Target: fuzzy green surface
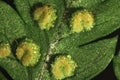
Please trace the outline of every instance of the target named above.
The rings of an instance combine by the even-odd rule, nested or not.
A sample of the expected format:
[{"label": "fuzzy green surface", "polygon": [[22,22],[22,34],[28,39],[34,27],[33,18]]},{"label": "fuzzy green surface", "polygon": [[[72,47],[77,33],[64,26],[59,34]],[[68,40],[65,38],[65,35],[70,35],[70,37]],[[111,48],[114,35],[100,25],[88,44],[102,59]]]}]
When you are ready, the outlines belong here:
[{"label": "fuzzy green surface", "polygon": [[66,44],[60,46],[57,46],[55,50],[53,50],[55,54],[56,53],[64,53],[62,54],[70,53],[70,54],[75,61],[78,65],[77,70],[76,68],[75,76],[65,79],[68,80],[78,80],[76,79],[85,80],[89,80],[98,74],[106,68],[112,59],[114,55],[116,42],[117,41],[116,38],[112,38],[114,39],[110,39],[96,42],[92,44],[87,45],[79,48],[77,47],[71,47],[73,48],[67,47],[69,48],[62,50],[64,49],[58,48],[63,46],[66,45]]},{"label": "fuzzy green surface", "polygon": [[103,3],[102,3],[95,7],[96,8],[90,11],[93,13],[95,21],[94,22],[94,26],[90,31],[78,33],[71,34],[70,31],[70,26],[68,24],[69,18],[68,20],[64,20],[64,24],[63,22],[62,25],[61,30],[62,30],[60,38],[61,38],[60,42],[62,43],[59,45],[64,44],[62,45],[66,44],[66,45],[61,47],[64,49],[68,47],[78,46],[83,44],[94,40],[107,35],[118,29],[120,24],[119,25],[120,19],[119,20],[120,16],[120,9],[119,11],[120,7],[119,9],[120,5],[119,6],[120,2],[119,0],[107,0]]},{"label": "fuzzy green surface", "polygon": [[95,6],[99,4],[100,3],[104,2],[106,0],[65,0],[67,7],[76,7],[74,8],[83,7],[90,8]]},{"label": "fuzzy green surface", "polygon": [[116,76],[118,80],[120,80],[120,53],[119,55],[115,56],[113,61],[114,71]]},{"label": "fuzzy green surface", "polygon": [[[51,55],[62,54],[69,53],[73,59],[77,64],[78,66],[74,74],[76,75],[65,79],[68,80],[90,80],[104,70],[110,62],[113,57],[115,50],[116,42],[116,38],[112,39],[112,38],[99,41],[80,47],[77,46],[97,39],[107,35],[119,28],[120,16],[120,4],[119,6],[120,2],[119,0],[104,0],[106,1],[100,0],[97,1],[95,0],[90,1],[86,0],[81,0],[85,3],[80,5],[82,6],[76,8],[74,7],[67,7],[65,1],[63,0],[14,0],[14,3],[16,7],[17,12],[11,7],[7,4],[1,1],[0,2],[0,42],[9,42],[12,48],[12,58],[11,56],[7,58],[1,59],[0,60],[0,66],[6,70],[11,77],[15,80],[54,80],[51,76],[50,71],[49,73],[48,66],[49,66],[46,62],[51,60]],[[25,67],[17,60],[15,55],[16,45],[18,45],[19,39],[23,38],[27,38],[32,39],[41,49],[41,57],[38,62],[34,67]],[[68,11],[72,11],[81,10],[81,7],[87,9],[92,12],[95,17],[95,27],[86,33],[82,32],[78,34],[77,33],[73,34],[69,33],[70,29],[69,22],[69,13],[73,13]],[[57,18],[55,22],[54,28],[52,28],[48,31],[40,30],[36,22],[34,22],[33,17],[33,11],[37,8],[41,6],[41,4],[51,5],[52,6],[56,9],[57,13]],[[87,5],[83,5],[87,2],[88,1]],[[14,44],[12,43],[15,42]]]},{"label": "fuzzy green surface", "polygon": [[0,80],[7,80],[4,75],[3,75],[1,71],[0,72]]},{"label": "fuzzy green surface", "polygon": [[26,25],[31,26],[35,25],[34,24],[34,22],[31,16],[32,9],[31,8],[30,3],[29,5],[29,0],[21,0],[23,1],[19,0],[14,0],[14,4],[17,4],[16,7],[18,11],[19,12],[21,17],[26,24]]},{"label": "fuzzy green surface", "polygon": [[25,28],[24,29],[24,24],[20,17],[14,9],[7,4],[1,1],[0,2],[0,17],[1,15],[0,20],[0,36],[1,34],[0,43],[2,41],[6,41],[4,42],[9,41],[11,44],[12,42],[12,41],[18,38],[26,35]]},{"label": "fuzzy green surface", "polygon": [[13,80],[29,80],[28,77],[27,68],[23,67],[20,63],[17,63],[19,62],[14,59],[6,58],[3,59],[0,59],[0,66],[6,70],[8,74],[12,77]]}]

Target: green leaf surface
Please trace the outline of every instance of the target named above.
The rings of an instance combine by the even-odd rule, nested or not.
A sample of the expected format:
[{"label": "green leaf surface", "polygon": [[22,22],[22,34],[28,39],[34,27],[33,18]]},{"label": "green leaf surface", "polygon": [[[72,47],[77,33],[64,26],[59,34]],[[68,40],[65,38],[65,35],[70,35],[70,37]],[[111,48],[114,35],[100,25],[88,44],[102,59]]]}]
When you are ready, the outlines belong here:
[{"label": "green leaf surface", "polygon": [[94,27],[89,31],[80,32],[80,33],[69,34],[70,32],[70,28],[68,24],[67,26],[68,22],[67,23],[63,23],[62,26],[62,34],[60,38],[61,40],[61,42],[60,40],[61,44],[67,44],[63,47],[62,45],[63,50],[64,49],[68,47],[78,46],[91,41],[99,38],[109,34],[113,32],[114,31],[119,28],[120,24],[119,25],[120,17],[120,9],[119,11],[120,7],[120,1],[118,0],[108,0],[104,2],[99,4],[93,11],[90,11],[93,13],[95,21]]},{"label": "green leaf surface", "polygon": [[7,80],[4,75],[3,75],[1,71],[0,72],[0,80]]},{"label": "green leaf surface", "polygon": [[28,26],[33,26],[34,22],[33,22],[31,13],[32,13],[31,7],[28,0],[14,0],[14,4],[15,4],[20,16],[21,16],[21,17]]},{"label": "green leaf surface", "polygon": [[115,56],[113,60],[114,71],[116,76],[118,80],[120,80],[120,53],[119,55]]},{"label": "green leaf surface", "polygon": [[[45,2],[48,3],[46,4],[53,6],[57,11],[57,18],[54,25],[54,28],[53,28],[48,31],[47,32],[49,40],[50,43],[54,42],[58,37],[59,36],[60,28],[63,17],[65,8],[64,3],[64,1],[62,0],[57,1],[59,0],[49,0]],[[58,8],[58,6],[59,6],[59,7]]]},{"label": "green leaf surface", "polygon": [[105,2],[103,1],[108,1],[106,0],[74,0],[76,1],[70,0],[65,0],[68,7],[76,7],[77,8],[82,7],[89,8],[89,9],[93,8],[101,3]]},{"label": "green leaf surface", "polygon": [[30,28],[30,26],[26,26],[27,30],[26,33],[27,31],[27,36],[26,37],[33,40],[39,47],[40,45],[40,52],[41,56],[39,60],[38,64],[35,64],[37,65],[33,67],[29,67],[28,71],[29,79],[27,80],[31,79],[33,80],[37,80],[37,78],[38,78],[41,71],[42,66],[43,68],[44,62],[44,61],[46,57],[48,51],[49,45],[46,35],[46,32],[44,31],[40,31],[38,27],[31,26]]},{"label": "green leaf surface", "polygon": [[[46,31],[46,35],[48,38],[49,42],[52,42],[57,39],[55,38],[58,38],[58,35],[61,23],[63,15],[64,15],[65,6],[64,5],[64,1],[63,0],[57,1],[59,0],[29,0],[29,2],[32,8],[35,9],[37,9],[35,8],[42,6],[40,4],[46,5],[50,5],[51,6],[58,11],[57,12],[56,15],[57,13],[57,18],[54,25],[54,28],[52,28],[48,31]],[[37,23],[36,22],[36,24],[37,24]]]},{"label": "green leaf surface", "polygon": [[1,1],[0,2],[0,17],[1,15],[0,20],[0,34],[2,37],[0,40],[1,41],[5,40],[5,38],[9,41],[11,42],[16,39],[20,37],[25,36],[26,33],[24,29],[24,23],[23,22],[16,12],[7,4]]},{"label": "green leaf surface", "polygon": [[80,8],[81,6],[87,8],[92,8],[96,6],[105,1],[108,1],[106,0],[90,0],[92,1],[88,0],[81,0],[80,4]]},{"label": "green leaf surface", "polygon": [[[120,15],[120,1],[118,0],[97,0],[99,1],[94,0],[88,1],[90,0],[81,0],[81,6],[76,8],[66,7],[66,4],[64,0],[14,0],[14,3],[16,7],[17,12],[9,6],[9,5],[1,1],[0,2],[0,42],[5,41],[10,41],[10,42],[12,46],[12,51],[14,50],[13,54],[12,55],[13,59],[8,57],[0,59],[0,67],[4,68],[8,73],[14,80],[54,80],[49,68],[51,64],[47,62],[51,62],[51,56],[59,55],[63,54],[65,55],[69,54],[77,64],[78,66],[73,76],[67,78],[64,80],[90,80],[104,70],[113,58],[115,52],[115,48],[117,40],[117,38],[106,39],[99,41],[80,47],[78,47],[78,46],[83,44],[97,39],[107,35],[119,28]],[[40,45],[40,52],[41,56],[38,63],[35,66],[31,67],[24,67],[15,57],[16,47],[18,44],[20,40],[18,39],[24,39],[24,37],[33,40],[39,47]],[[69,16],[69,11],[67,11],[71,9],[70,14],[73,13],[72,9],[76,11],[80,9],[81,7],[85,9],[87,9],[93,13],[95,21],[94,28],[90,31],[86,31],[78,33],[70,33],[70,25],[69,23],[70,17],[66,18],[67,14]],[[36,8],[41,6],[41,4],[45,5],[49,5],[53,7],[57,10],[57,21],[56,19],[54,26],[56,27],[51,28],[49,31],[45,30],[40,30],[37,23],[33,20],[33,13]],[[119,58],[115,58],[115,64],[116,66],[118,61],[117,59]],[[15,45],[11,42],[16,41]]]},{"label": "green leaf surface", "polygon": [[14,80],[28,80],[28,75],[26,67],[22,66],[18,61],[10,59],[11,58],[2,58],[4,59],[0,59],[0,66],[5,69],[8,73],[13,79]]},{"label": "green leaf surface", "polygon": [[[54,29],[52,29],[49,31],[44,31],[40,30],[38,26],[37,27],[35,26],[26,26],[27,30],[27,35],[26,37],[33,39],[41,48],[41,49],[40,53],[42,54],[38,64],[34,67],[29,68],[29,79],[35,80],[44,79],[48,80],[50,79],[49,76],[50,78],[48,71],[44,69],[46,69],[45,66],[46,54],[47,56],[49,49],[47,48],[49,48],[50,40],[53,40],[56,36],[57,34],[58,36],[58,27],[56,27],[60,25],[60,20],[63,14],[63,1],[59,1],[59,2],[59,6],[62,6],[60,10],[57,6],[58,6],[57,4],[58,2],[57,0],[56,1],[50,2],[49,1],[45,3],[46,2],[42,2],[48,5],[50,5],[56,8],[58,11],[57,16],[58,14],[58,18],[55,24],[56,25]],[[33,6],[35,5],[30,5]],[[45,74],[47,75],[44,75]]]},{"label": "green leaf surface", "polygon": [[43,3],[44,3],[48,0],[28,0],[30,5],[33,6],[33,5],[38,4],[42,2]]},{"label": "green leaf surface", "polygon": [[[67,79],[65,80],[79,80],[77,79],[84,80],[89,80],[94,77],[98,74],[105,69],[112,59],[114,55],[115,51],[115,47],[117,39],[115,38],[111,39],[107,39],[102,41],[99,41],[95,43],[91,44],[78,48],[71,48],[65,49],[63,50],[59,49],[59,45],[58,47],[56,47],[55,53],[68,54],[72,56],[72,57],[78,65],[78,67],[75,72],[75,75],[74,76]],[[64,46],[63,44],[62,46]]]}]

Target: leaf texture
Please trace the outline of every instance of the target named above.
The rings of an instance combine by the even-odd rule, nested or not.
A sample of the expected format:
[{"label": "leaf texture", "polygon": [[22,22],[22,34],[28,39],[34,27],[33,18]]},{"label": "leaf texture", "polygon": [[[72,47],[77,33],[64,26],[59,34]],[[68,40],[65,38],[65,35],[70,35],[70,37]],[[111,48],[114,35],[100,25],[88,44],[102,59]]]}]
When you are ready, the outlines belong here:
[{"label": "leaf texture", "polygon": [[[117,42],[116,38],[112,38],[114,39],[110,39],[96,42],[96,43],[91,44],[78,48],[70,48],[62,50],[60,49],[59,51],[59,47],[60,46],[56,47],[55,53],[68,54],[70,54],[77,63],[78,64],[78,68],[77,68],[74,76],[67,79],[65,80],[79,80],[77,79],[84,80],[89,80],[94,77],[98,74],[105,69],[112,59],[114,55],[115,51],[116,40]],[[60,45],[63,46],[65,45]]]},{"label": "leaf texture", "polygon": [[24,23],[23,22],[16,12],[7,4],[1,1],[0,2],[0,17],[1,15],[0,20],[0,34],[2,37],[0,40],[1,41],[5,40],[6,39],[11,42],[16,39],[20,37],[27,35],[26,34],[24,27]]},{"label": "leaf texture", "polygon": [[[62,28],[62,30],[61,30],[63,34],[61,35],[60,40],[61,44],[67,44],[63,47],[65,48],[61,47],[64,49],[71,46],[71,47],[81,45],[83,44],[99,38],[109,34],[116,30],[117,28],[118,30],[120,23],[119,25],[120,16],[119,18],[120,14],[119,16],[120,11],[119,13],[120,5],[119,7],[120,1],[118,0],[106,0],[105,2],[101,3],[97,6],[95,7],[97,8],[90,12],[93,12],[94,17],[95,21],[94,27],[89,31],[84,31],[79,33],[69,34],[70,32],[69,33],[70,29],[68,24],[67,26],[67,23],[63,23]],[[63,28],[66,27],[65,29]]]},{"label": "leaf texture", "polygon": [[3,58],[5,59],[0,59],[0,66],[4,68],[12,78],[14,80],[28,80],[28,75],[26,67],[22,66],[18,61],[10,59],[11,58]]},{"label": "leaf texture", "polygon": [[[16,10],[12,9],[9,5],[2,1],[0,1],[0,43],[3,42],[10,42],[12,50],[12,55],[13,59],[10,57],[8,57],[0,59],[0,66],[6,70],[11,77],[15,80],[54,80],[54,79],[50,71],[50,63],[48,62],[51,62],[52,56],[61,55],[71,55],[73,59],[77,64],[78,66],[73,76],[64,79],[67,80],[90,80],[104,70],[113,58],[115,52],[115,48],[117,40],[117,37],[113,38],[101,40],[81,47],[78,47],[78,46],[108,35],[118,29],[120,25],[119,23],[120,19],[120,4],[119,6],[120,2],[119,0],[90,0],[92,1],[86,0],[81,0],[80,6],[76,7],[66,6],[67,0],[18,0],[14,0],[14,3],[16,7]],[[40,45],[40,52],[41,56],[38,63],[33,67],[24,67],[15,57],[15,52],[17,43],[14,44],[11,42],[16,41],[19,43],[19,39],[23,39],[26,38],[33,40],[39,47]],[[95,21],[94,27],[90,31],[86,31],[78,33],[71,33],[70,22],[71,14],[76,11],[81,9],[82,8],[87,9],[93,13]],[[53,7],[57,10],[57,19],[55,22],[54,27],[49,30],[49,31],[45,30],[41,30],[38,26],[37,22],[34,21],[33,17],[33,13],[36,8],[41,7],[41,5],[49,5]],[[116,75],[117,75],[119,80],[118,66],[119,66],[118,62],[118,58],[115,58],[114,61]]]},{"label": "leaf texture", "polygon": [[118,80],[120,80],[120,53],[119,55],[114,57],[113,61],[114,71],[116,76]]}]

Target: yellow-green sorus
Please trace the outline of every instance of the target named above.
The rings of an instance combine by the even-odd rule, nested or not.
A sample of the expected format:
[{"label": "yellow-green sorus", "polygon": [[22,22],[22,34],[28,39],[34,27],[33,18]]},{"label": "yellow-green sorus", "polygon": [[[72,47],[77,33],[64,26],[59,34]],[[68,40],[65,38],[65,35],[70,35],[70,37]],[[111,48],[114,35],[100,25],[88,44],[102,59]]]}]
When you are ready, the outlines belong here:
[{"label": "yellow-green sorus", "polygon": [[74,32],[78,33],[82,31],[86,31],[84,30],[88,31],[92,29],[90,28],[93,28],[94,20],[93,14],[90,12],[86,11],[88,10],[79,11],[81,10],[77,11],[74,13],[73,13],[70,23],[70,27],[72,28],[72,32]]},{"label": "yellow-green sorus", "polygon": [[7,43],[1,43],[0,46],[0,58],[2,58],[6,57],[10,55],[11,51],[10,45]]},{"label": "yellow-green sorus", "polygon": [[17,58],[21,61],[24,66],[34,66],[38,61],[40,57],[40,47],[31,40],[27,39],[21,43],[17,48],[16,53]]},{"label": "yellow-green sorus", "polygon": [[75,68],[77,67],[77,63],[76,65],[75,61],[73,61],[70,55],[66,55],[68,56],[60,56],[56,58],[54,63],[52,64],[51,65],[51,71],[53,75],[56,80],[62,80],[63,79],[74,75]]},{"label": "yellow-green sorus", "polygon": [[57,17],[56,12],[56,11],[53,7],[45,5],[43,7],[37,8],[34,12],[34,20],[36,20],[37,21],[39,26],[41,30],[45,30],[43,29],[48,30],[53,27],[54,27],[54,24]]}]

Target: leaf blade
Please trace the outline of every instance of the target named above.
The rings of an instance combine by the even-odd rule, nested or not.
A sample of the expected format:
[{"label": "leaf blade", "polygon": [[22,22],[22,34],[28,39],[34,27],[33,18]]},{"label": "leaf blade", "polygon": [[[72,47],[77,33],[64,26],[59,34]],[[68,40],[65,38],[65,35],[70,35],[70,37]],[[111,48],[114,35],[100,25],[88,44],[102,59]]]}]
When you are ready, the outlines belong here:
[{"label": "leaf blade", "polygon": [[[119,16],[120,11],[119,13],[120,6],[117,4],[120,4],[119,0],[114,0],[116,1],[111,0],[107,0],[106,3],[105,1],[103,5],[102,2],[99,6],[95,6],[98,7],[94,10],[90,12],[93,12],[95,21],[95,24],[93,28],[89,31],[79,32],[81,33],[68,34],[70,33],[70,29],[69,25],[66,24],[68,23],[63,23],[62,30],[65,31],[64,29],[65,26],[67,30],[66,31],[67,32],[63,32],[65,33],[61,35],[60,40],[61,38],[60,42],[63,44],[67,44],[64,47],[64,49],[71,46],[71,45],[76,46],[78,46],[89,42],[105,36],[108,35],[114,31],[118,29],[120,24],[119,25],[120,18],[119,20],[120,16],[119,18],[120,14]],[[66,35],[68,36],[63,36]],[[115,7],[112,7],[113,6]]]},{"label": "leaf blade", "polygon": [[74,76],[67,79],[65,80],[74,80],[78,79],[85,80],[89,80],[96,76],[97,75],[102,71],[105,69],[112,59],[115,51],[115,47],[117,39],[115,38],[111,39],[110,39],[99,41],[95,43],[91,44],[78,48],[70,48],[62,50],[59,51],[59,48],[55,49],[58,51],[54,51],[57,53],[68,54],[72,56],[72,57],[78,65],[78,68],[77,68]]},{"label": "leaf blade", "polygon": [[0,17],[1,15],[0,20],[0,33],[7,37],[7,39],[11,42],[16,39],[26,35],[26,33],[24,29],[24,24],[22,20],[21,19],[17,14],[10,6],[5,3],[1,1],[0,2]]},{"label": "leaf blade", "polygon": [[28,76],[27,69],[19,63],[17,61],[9,59],[10,58],[2,58],[4,59],[0,59],[0,66],[4,68],[14,80],[25,80],[23,79],[28,80]]}]

